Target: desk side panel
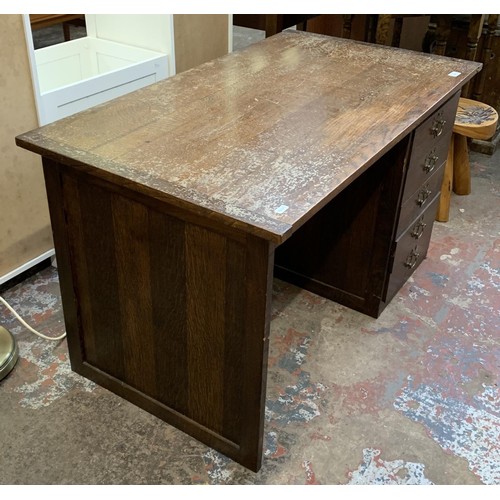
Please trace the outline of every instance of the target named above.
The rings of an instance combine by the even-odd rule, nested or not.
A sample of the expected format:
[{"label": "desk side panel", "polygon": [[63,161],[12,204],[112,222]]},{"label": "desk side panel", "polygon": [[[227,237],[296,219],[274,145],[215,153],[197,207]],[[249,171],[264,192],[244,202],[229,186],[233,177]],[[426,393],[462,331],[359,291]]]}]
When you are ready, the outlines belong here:
[{"label": "desk side panel", "polygon": [[126,189],[119,191],[48,160],[44,160],[45,170],[52,186],[49,195],[57,190],[57,201],[51,204],[58,255],[64,252],[65,264],[60,270],[62,281],[68,281],[62,292],[72,321],[68,326],[68,341],[71,345],[72,368],[250,468],[257,471],[261,461],[273,252],[270,242],[244,234],[236,239],[212,228],[183,220],[180,212],[174,218],[154,202],[129,196]]}]

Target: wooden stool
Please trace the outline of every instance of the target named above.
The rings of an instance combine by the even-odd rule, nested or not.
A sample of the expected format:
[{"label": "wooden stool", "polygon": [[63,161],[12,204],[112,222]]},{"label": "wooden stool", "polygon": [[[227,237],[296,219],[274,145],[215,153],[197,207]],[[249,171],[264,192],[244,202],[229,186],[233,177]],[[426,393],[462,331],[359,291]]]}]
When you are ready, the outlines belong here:
[{"label": "wooden stool", "polygon": [[494,108],[481,102],[460,97],[454,124],[441,190],[441,195],[436,220],[442,222],[447,222],[449,218],[449,210],[451,190],[460,195],[467,195],[471,193],[470,165],[467,138],[487,140],[494,135],[498,120],[498,114]]}]

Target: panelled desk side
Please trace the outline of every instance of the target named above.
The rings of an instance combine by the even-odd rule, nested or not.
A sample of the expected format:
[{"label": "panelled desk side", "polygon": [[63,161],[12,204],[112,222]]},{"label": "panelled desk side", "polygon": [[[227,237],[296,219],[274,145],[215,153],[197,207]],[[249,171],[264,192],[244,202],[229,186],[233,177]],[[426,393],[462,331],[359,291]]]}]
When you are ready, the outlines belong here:
[{"label": "panelled desk side", "polygon": [[[441,173],[442,149],[449,127],[440,126],[441,142],[434,144],[418,138],[453,112],[460,89],[480,68],[479,64],[304,33],[284,33],[149,87],[16,138],[18,145],[42,155],[57,258],[72,369],[127,399],[255,471],[261,466],[273,267],[286,278],[376,317],[424,256],[431,230],[422,230],[421,248],[414,245],[412,233],[429,224],[436,197],[435,185]],[[348,269],[359,268],[361,289],[338,273],[339,261]],[[400,276],[393,270],[401,258],[412,267]],[[432,163],[429,179],[419,172]]]}]

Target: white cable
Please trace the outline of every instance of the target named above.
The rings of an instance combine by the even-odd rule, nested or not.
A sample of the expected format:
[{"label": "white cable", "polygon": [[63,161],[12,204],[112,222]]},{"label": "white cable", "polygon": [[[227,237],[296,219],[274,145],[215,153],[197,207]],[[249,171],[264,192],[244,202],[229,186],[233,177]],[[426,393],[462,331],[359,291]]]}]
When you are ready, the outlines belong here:
[{"label": "white cable", "polygon": [[49,340],[55,341],[63,339],[66,335],[66,332],[60,336],[56,337],[49,337],[40,333],[27,324],[11,306],[0,296],[0,302],[1,302],[6,306],[19,322],[33,333],[38,336],[44,339]]}]

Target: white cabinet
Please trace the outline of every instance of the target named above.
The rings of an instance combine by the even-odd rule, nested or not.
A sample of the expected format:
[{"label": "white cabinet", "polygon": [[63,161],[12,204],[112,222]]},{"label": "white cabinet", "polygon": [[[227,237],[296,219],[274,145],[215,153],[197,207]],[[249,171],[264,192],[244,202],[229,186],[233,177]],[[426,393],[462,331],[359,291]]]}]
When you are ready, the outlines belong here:
[{"label": "white cabinet", "polygon": [[24,16],[39,123],[44,125],[83,110],[102,103],[175,74],[173,31],[173,15],[86,15],[87,37],[81,38],[40,49],[34,50],[28,16]]}]

